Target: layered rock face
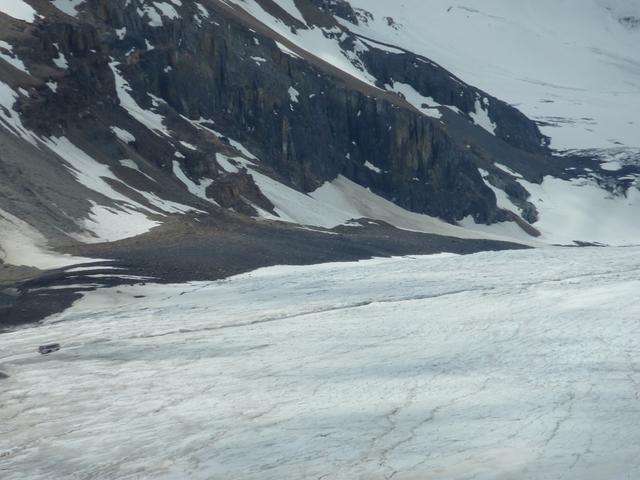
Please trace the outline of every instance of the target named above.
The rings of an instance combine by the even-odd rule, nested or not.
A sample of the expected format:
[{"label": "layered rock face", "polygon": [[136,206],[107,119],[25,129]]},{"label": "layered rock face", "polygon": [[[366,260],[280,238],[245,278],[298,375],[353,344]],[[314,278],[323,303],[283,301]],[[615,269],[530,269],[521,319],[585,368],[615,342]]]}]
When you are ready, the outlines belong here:
[{"label": "layered rock face", "polygon": [[[242,12],[216,1],[173,5],[170,16],[159,14],[152,3],[96,0],[80,5],[76,18],[61,14],[48,5],[39,5],[47,18],[22,31],[14,51],[23,58],[36,78],[58,84],[55,93],[41,83],[28,98],[17,103],[26,125],[42,135],[74,135],[108,142],[104,125],[122,117],[114,77],[115,67],[131,88],[131,96],[144,108],[153,108],[153,98],[162,99],[156,107],[166,118],[174,137],[142,139],[125,147],[169,172],[175,150],[167,145],[182,136],[199,145],[198,152],[177,147],[185,158],[178,160],[193,178],[227,176],[215,163],[213,153],[226,147],[202,140],[203,131],[184,121],[206,119],[217,132],[245,143],[261,160],[263,168],[301,191],[310,191],[341,174],[408,209],[455,221],[471,214],[478,222],[494,222],[506,218],[496,207],[493,194],[481,180],[473,152],[461,145],[438,119],[424,115],[400,96],[369,86],[309,54],[291,55],[278,48],[274,32],[255,30]],[[465,112],[473,111],[479,98],[490,104],[489,115],[496,124],[496,137],[528,151],[540,151],[542,137],[535,125],[514,109],[459,81],[436,65],[407,52],[393,55],[372,45],[353,57],[367,68],[381,86],[395,81],[411,85],[420,93]],[[326,35],[342,36],[341,43],[347,51],[356,38],[336,23],[325,7],[305,0],[297,3],[310,20],[309,29],[332,25],[335,31]],[[69,62],[66,72],[56,68],[52,61],[62,54]],[[348,6],[335,4],[338,14],[349,17]],[[135,130],[130,118],[120,120]],[[364,166],[374,165],[381,173]]]},{"label": "layered rock face", "polygon": [[[518,177],[539,184],[547,173],[561,177],[574,159],[551,159],[547,138],[519,110],[469,85],[431,61],[413,53],[359,36],[348,28],[369,20],[367,14],[340,0],[295,0],[296,15],[271,0],[222,2],[218,0],[155,2],[139,0],[94,0],[71,3],[62,11],[46,0],[28,0],[38,14],[31,23],[0,14],[0,26],[9,48],[5,56],[21,59],[24,70],[0,61],[3,82],[11,89],[15,102],[5,107],[8,130],[27,142],[1,167],[15,176],[15,165],[23,163],[30,179],[2,187],[3,202],[13,214],[32,219],[39,229],[82,236],[86,224],[77,220],[109,201],[119,202],[118,208],[129,208],[104,188],[60,194],[56,187],[30,184],[37,175],[69,160],[60,146],[63,138],[109,170],[97,180],[147,210],[155,221],[183,205],[209,213],[223,208],[244,216],[264,214],[277,219],[280,212],[255,180],[258,174],[305,194],[341,176],[406,209],[455,223],[468,217],[484,225],[513,220],[534,236],[538,212]],[[42,209],[34,213],[34,197],[38,205],[57,204],[55,229],[43,219]],[[338,61],[301,41],[313,37],[319,45],[336,47]],[[499,206],[494,189],[500,189],[520,211],[518,215]],[[249,12],[255,11],[275,20],[281,31]],[[79,177],[79,165],[55,175]],[[21,132],[10,123],[19,117]]]}]

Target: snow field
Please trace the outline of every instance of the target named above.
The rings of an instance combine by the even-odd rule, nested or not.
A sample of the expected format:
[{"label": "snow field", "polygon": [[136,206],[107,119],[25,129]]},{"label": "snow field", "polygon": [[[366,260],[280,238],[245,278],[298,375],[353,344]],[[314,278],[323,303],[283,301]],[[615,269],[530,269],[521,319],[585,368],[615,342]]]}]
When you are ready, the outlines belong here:
[{"label": "snow field", "polygon": [[[218,282],[120,287],[88,293],[68,311],[49,319],[44,326],[3,334],[0,369],[8,378],[0,379],[0,469],[7,480],[57,477],[243,479],[322,478],[572,479],[635,478],[640,474],[638,457],[640,409],[640,301],[640,248],[557,249],[385,259],[304,267],[271,267]],[[61,341],[62,351],[46,357],[35,353],[39,343]]]},{"label": "snow field", "polygon": [[[526,4],[505,0],[463,0],[453,3],[448,0],[405,0],[401,3],[384,0],[350,0],[351,6],[373,13],[374,19],[357,27],[345,22],[347,27],[357,33],[421,54],[446,68],[466,82],[516,106],[530,118],[545,123],[541,131],[552,138],[552,147],[559,150],[597,148],[638,147],[638,128],[636,112],[640,109],[639,55],[640,29],[627,27],[623,20],[627,17],[640,18],[640,3],[634,0],[542,0]],[[491,122],[480,118],[480,124],[491,132]],[[391,26],[386,19],[390,17],[394,21]],[[476,107],[477,114],[484,113]]]}]

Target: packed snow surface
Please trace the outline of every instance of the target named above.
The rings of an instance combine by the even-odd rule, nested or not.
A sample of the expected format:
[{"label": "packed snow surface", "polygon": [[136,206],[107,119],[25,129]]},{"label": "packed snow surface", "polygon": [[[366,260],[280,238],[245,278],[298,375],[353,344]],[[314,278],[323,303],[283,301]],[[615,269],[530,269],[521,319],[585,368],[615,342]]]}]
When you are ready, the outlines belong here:
[{"label": "packed snow surface", "polygon": [[[3,334],[0,361],[0,467],[4,480],[65,478],[122,479],[142,478],[247,479],[317,478],[336,479],[625,479],[640,478],[640,301],[640,248],[566,249],[547,248],[524,251],[385,259],[304,267],[272,267],[218,282],[120,287],[89,292],[69,310],[48,320],[45,325]],[[60,341],[63,349],[47,357],[37,354],[37,345]]]}]

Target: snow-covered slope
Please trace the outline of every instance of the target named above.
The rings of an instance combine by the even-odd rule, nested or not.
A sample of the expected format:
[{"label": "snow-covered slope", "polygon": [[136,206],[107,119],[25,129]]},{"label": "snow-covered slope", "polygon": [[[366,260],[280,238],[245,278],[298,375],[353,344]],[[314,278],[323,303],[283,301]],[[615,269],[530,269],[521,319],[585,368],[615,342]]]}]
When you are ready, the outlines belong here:
[{"label": "snow-covered slope", "polygon": [[256,168],[260,161],[244,149],[253,161],[240,156],[232,157],[219,156],[218,161],[227,172],[236,172],[241,168],[247,169],[261,191],[274,207],[274,214],[258,209],[260,217],[288,222],[305,226],[332,228],[345,225],[357,228],[361,225],[354,221],[362,219],[377,220],[385,222],[399,229],[466,239],[486,239],[516,242],[527,245],[538,246],[545,245],[528,235],[517,226],[502,230],[495,228],[491,231],[480,231],[473,222],[469,222],[469,228],[452,225],[434,217],[406,210],[342,176],[324,184],[314,191],[304,194],[261,173]]},{"label": "snow-covered slope", "polygon": [[[637,478],[640,411],[639,330],[640,249],[601,249],[541,249],[460,256],[447,255],[301,267],[273,267],[219,282],[121,287],[89,293],[70,310],[49,320],[44,326],[3,334],[0,358],[0,469],[4,480],[65,478],[252,479],[314,478],[345,479],[542,479],[593,480]],[[36,353],[38,344],[61,341],[62,350],[47,357]]]},{"label": "snow-covered slope", "polygon": [[8,264],[19,266],[30,266],[44,269],[53,268],[59,268],[65,266],[89,261],[91,259],[58,254],[49,250],[47,239],[38,231],[26,222],[5,211],[0,208],[0,260]]},{"label": "snow-covered slope", "polygon": [[[0,40],[0,66],[9,66],[8,73],[0,72],[0,124],[3,138],[12,133],[14,148],[1,152],[2,167],[13,175],[19,175],[23,185],[0,192],[6,209],[0,220],[5,228],[0,237],[0,261],[14,264],[46,268],[52,265],[48,248],[50,230],[56,232],[56,246],[72,243],[114,241],[142,234],[161,224],[171,215],[198,212],[219,207],[207,190],[213,183],[213,178],[227,170],[217,166],[195,167],[201,174],[195,175],[192,154],[203,164],[209,152],[201,151],[206,139],[192,137],[194,132],[206,135],[213,134],[217,142],[229,137],[182,117],[178,126],[167,118],[165,100],[133,86],[122,64],[112,59],[105,74],[116,84],[114,100],[120,111],[106,121],[108,130],[97,135],[95,125],[88,137],[37,132],[25,117],[25,106],[48,95],[52,105],[78,73],[73,65],[83,61],[83,54],[58,42],[52,42],[42,58],[33,58],[37,52],[24,46],[8,31],[6,40]],[[268,218],[315,226],[335,227],[358,217],[358,205],[340,211],[262,173],[265,169],[252,169],[252,178],[279,209],[274,216],[255,205],[257,213]],[[44,17],[54,21],[66,22],[62,14],[78,17],[79,10],[89,7],[84,1],[59,0],[50,5],[46,3],[34,4],[38,12],[27,1],[1,6],[0,14],[6,14],[12,19],[33,23]],[[446,232],[471,238],[491,237],[448,225],[437,219],[395,208],[399,224],[408,229],[438,233]],[[156,2],[134,11],[153,28],[161,28],[164,23],[181,17],[167,2]],[[48,222],[35,214],[42,205],[55,205],[60,217]],[[326,39],[318,29],[316,35],[320,46],[308,45],[324,57],[327,46],[338,47],[335,41]],[[55,192],[56,196],[23,200],[22,195],[34,191]],[[157,137],[165,144],[154,146],[144,159],[144,143]],[[360,189],[367,198],[388,209],[390,205],[378,196]],[[239,142],[233,142],[239,153],[256,160]],[[209,10],[199,6],[199,22],[210,17]],[[357,71],[337,48],[336,58],[342,58],[345,67]],[[91,94],[103,102],[112,91]],[[120,41],[127,36],[126,28],[115,32]],[[171,159],[171,172],[163,168],[168,162],[163,157],[166,153]],[[109,135],[109,141],[94,145],[95,139]],[[52,264],[74,261],[63,256]],[[187,139],[182,136],[186,127],[192,129]],[[381,213],[379,218],[389,221],[389,214]],[[297,210],[293,218],[283,212]],[[38,66],[30,72],[25,63]],[[46,117],[39,115],[37,121],[46,123]],[[146,53],[153,50],[145,40]],[[49,107],[52,112],[65,106]],[[303,213],[300,204],[309,207]]]},{"label": "snow-covered slope", "polygon": [[[325,28],[315,25],[290,1],[275,2],[306,28],[292,28],[289,20],[265,10],[264,4],[255,0],[229,0],[308,53],[319,57],[348,74],[370,85],[401,93],[411,104],[431,107],[424,113],[439,118],[438,104],[406,84],[382,85],[367,69],[358,55],[372,46],[386,50],[391,54],[402,53],[397,47],[420,54],[439,63],[466,81],[514,105],[541,124],[543,132],[550,135],[553,149],[573,152],[580,150],[601,160],[603,170],[615,171],[640,162],[637,117],[640,106],[640,57],[637,45],[640,40],[640,29],[634,19],[640,18],[640,4],[630,1],[595,0],[520,4],[503,0],[493,0],[482,3],[414,0],[392,3],[381,0],[355,0],[347,2],[356,9],[358,24],[337,17],[343,26],[361,36],[352,51],[342,47],[344,36],[335,28]],[[529,199],[539,212],[539,221],[533,225],[541,232],[540,240],[550,243],[595,242],[618,245],[637,244],[640,238],[638,175],[621,176],[627,188],[602,188],[607,182],[598,173],[589,173],[570,180],[546,176],[540,184],[526,181],[516,172],[508,170],[531,195]],[[480,225],[468,217],[460,224],[475,231],[521,238],[525,233],[514,223]],[[475,113],[470,113],[473,122],[492,133],[497,128],[478,100]],[[506,199],[500,206],[518,215],[522,213],[503,190],[487,182],[499,199]]]},{"label": "snow-covered slope", "polygon": [[[2,179],[19,178],[0,193],[3,223],[11,232],[0,235],[0,260],[44,268],[48,240],[56,246],[77,242],[115,241],[144,233],[175,215],[228,211],[307,226],[332,228],[362,217],[386,222],[402,229],[467,238],[509,238],[529,244],[587,242],[634,245],[640,240],[638,172],[627,167],[637,162],[636,113],[640,108],[638,3],[630,1],[596,0],[517,4],[503,0],[479,2],[351,0],[359,21],[355,24],[317,9],[336,2],[277,0],[212,0],[208,2],[85,2],[80,0],[18,1],[0,4],[0,111]],[[224,69],[210,68],[194,80],[195,97],[180,97],[185,78],[199,66],[168,34],[178,23],[204,44],[202,60],[211,58],[206,38],[216,33],[216,46],[227,41],[235,58],[220,58],[241,86],[227,96]],[[343,119],[352,114],[345,123],[372,145],[349,138],[340,147],[322,138],[327,153],[314,166],[304,150],[304,134],[294,139],[292,123],[314,122],[321,117]],[[534,124],[499,100],[506,100],[540,123],[556,149],[583,150],[600,159],[602,171],[592,162],[575,172],[554,165]],[[327,98],[335,85],[393,105],[382,116],[377,106],[369,110],[381,125],[361,118],[366,101],[337,95],[340,111]],[[497,103],[521,117],[526,149],[503,133],[512,117],[497,115]],[[419,128],[405,119],[390,119],[397,107],[429,120]],[[277,79],[287,86],[262,103],[270,107],[256,114],[254,107]],[[239,98],[238,104],[215,104],[206,119],[202,110],[216,93],[225,98]],[[405,51],[416,53],[408,70],[435,69],[414,78],[403,71]],[[79,37],[71,42],[48,27],[62,24]],[[372,163],[371,155],[392,144],[399,146]],[[70,26],[81,24],[96,34],[87,38]],[[457,105],[458,91],[468,97],[466,111]],[[272,104],[293,114],[282,122]],[[305,85],[303,80],[315,76],[329,82]],[[290,62],[307,63],[295,77]],[[239,29],[226,38],[221,24]],[[78,47],[88,38],[95,43],[85,51]],[[244,98],[245,92],[261,91],[257,99]],[[45,40],[28,37],[31,30],[40,32]],[[447,114],[462,122],[461,134]],[[493,148],[475,148],[488,138]],[[448,164],[469,154],[472,161]],[[442,135],[437,146],[432,135],[434,129]],[[340,134],[331,124],[326,136]],[[259,137],[255,126],[268,126]],[[460,188],[446,176],[457,176]],[[96,22],[110,8],[108,18]]]},{"label": "snow-covered slope", "polygon": [[349,0],[352,6],[371,13],[373,17],[357,26],[346,22],[349,28],[363,35],[422,54],[440,64],[468,82],[516,106],[528,116],[541,122],[543,132],[551,137],[553,149],[572,149],[605,148],[624,146],[640,149],[638,113],[640,109],[640,22],[640,2],[633,0],[540,0],[533,2],[516,2],[509,0],[457,0],[405,0],[398,2],[383,0]]}]

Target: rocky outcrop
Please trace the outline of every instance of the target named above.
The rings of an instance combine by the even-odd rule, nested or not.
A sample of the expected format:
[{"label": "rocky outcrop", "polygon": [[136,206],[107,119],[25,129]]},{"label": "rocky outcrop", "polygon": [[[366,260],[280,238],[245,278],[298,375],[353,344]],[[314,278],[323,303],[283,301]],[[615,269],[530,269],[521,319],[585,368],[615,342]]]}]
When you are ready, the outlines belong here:
[{"label": "rocky outcrop", "polygon": [[318,7],[321,11],[326,12],[332,15],[346,20],[356,25],[359,25],[359,19],[357,11],[345,0],[310,0],[311,3]]},{"label": "rocky outcrop", "polygon": [[[307,192],[342,174],[407,208],[453,221],[472,215],[477,221],[489,223],[506,219],[496,206],[493,194],[483,183],[472,154],[454,140],[440,124],[408,107],[365,94],[347,78],[339,78],[306,61],[286,54],[277,47],[272,39],[249,30],[239,19],[228,16],[221,10],[213,10],[218,26],[210,24],[198,27],[185,20],[177,19],[160,29],[139,25],[139,17],[116,2],[108,2],[103,20],[112,29],[127,29],[127,37],[112,41],[112,55],[124,64],[123,71],[136,91],[147,91],[162,98],[177,112],[191,119],[206,118],[219,125],[222,132],[248,145],[259,158],[296,188]],[[394,79],[415,85],[444,104],[456,105],[463,111],[473,111],[479,92],[454,79],[444,70],[412,55],[385,55],[372,47],[363,58],[368,68],[382,83],[394,73]],[[490,112],[497,117],[505,117],[496,133],[531,150],[540,149],[541,137],[534,124],[516,111],[496,100]],[[152,51],[141,50],[141,46],[146,40],[155,47]],[[136,47],[136,55],[122,57]],[[370,170],[364,164],[374,165],[380,172]],[[297,99],[292,101],[292,88]]]},{"label": "rocky outcrop", "polygon": [[216,201],[220,206],[248,216],[257,216],[256,206],[268,212],[275,216],[274,207],[255,184],[251,176],[244,169],[237,172],[228,174],[207,189],[207,195]]},{"label": "rocky outcrop", "polygon": [[[469,116],[482,102],[496,126],[495,136],[484,133],[483,142],[543,155],[547,146],[536,125],[515,109],[460,81],[439,66],[409,52],[391,53],[370,43],[367,48],[355,48],[359,39],[345,28],[324,34],[340,36],[343,47],[377,79],[379,90],[299,50],[292,56],[275,43],[286,41],[267,29],[259,29],[242,12],[216,0],[172,6],[179,15],[153,23],[146,8],[153,8],[141,0],[94,0],[83,5],[77,19],[51,11],[46,20],[35,24],[20,42],[21,51],[30,52],[27,60],[42,83],[17,104],[28,126],[43,135],[71,135],[100,148],[95,155],[109,163],[109,152],[117,151],[172,176],[176,161],[191,178],[212,178],[206,194],[222,206],[251,216],[255,205],[269,212],[274,209],[246,174],[226,172],[216,161],[216,153],[241,154],[221,138],[225,136],[240,141],[260,160],[259,169],[306,193],[341,174],[407,209],[428,214],[453,222],[472,215],[476,222],[492,223],[511,219],[511,215],[497,207],[495,195],[478,172],[500,148],[473,149],[448,122],[427,116],[396,94],[384,91],[384,85],[402,82],[443,105],[455,107],[470,129],[480,129],[472,124]],[[142,108],[151,109],[164,117],[170,136],[151,134],[122,109],[116,90],[114,67],[127,79],[131,96]],[[338,28],[333,14],[357,23],[359,14],[341,0],[296,0],[296,4],[312,25]],[[527,202],[528,193],[503,172],[495,170],[494,177],[527,212],[526,220],[536,220],[536,211]],[[109,129],[118,124],[134,134],[136,141],[124,146]],[[68,70],[57,68],[53,61],[59,54],[68,59]],[[275,3],[260,0],[263,7],[284,16]],[[285,18],[293,30],[308,28],[295,19]],[[47,80],[59,84],[55,93],[46,84]],[[197,149],[184,148],[180,142],[196,145]]]}]

